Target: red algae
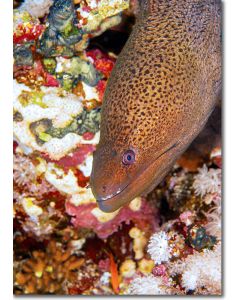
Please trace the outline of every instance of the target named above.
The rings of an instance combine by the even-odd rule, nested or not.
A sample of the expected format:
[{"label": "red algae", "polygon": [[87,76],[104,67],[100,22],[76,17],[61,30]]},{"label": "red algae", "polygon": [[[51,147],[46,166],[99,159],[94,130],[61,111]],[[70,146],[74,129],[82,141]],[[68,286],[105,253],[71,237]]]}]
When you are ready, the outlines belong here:
[{"label": "red algae", "polygon": [[79,206],[74,205],[68,201],[66,203],[66,212],[73,217],[71,221],[74,226],[78,228],[87,228],[91,229],[101,238],[106,238],[118,230],[119,226],[123,223],[127,223],[127,225],[131,221],[139,228],[146,231],[155,231],[158,227],[158,222],[156,216],[156,209],[151,206],[146,200],[142,199],[142,203],[140,209],[137,211],[133,211],[127,206],[122,208],[115,217],[111,220],[107,222],[101,222],[92,214],[92,210],[97,206],[93,203],[87,205],[83,204]]}]

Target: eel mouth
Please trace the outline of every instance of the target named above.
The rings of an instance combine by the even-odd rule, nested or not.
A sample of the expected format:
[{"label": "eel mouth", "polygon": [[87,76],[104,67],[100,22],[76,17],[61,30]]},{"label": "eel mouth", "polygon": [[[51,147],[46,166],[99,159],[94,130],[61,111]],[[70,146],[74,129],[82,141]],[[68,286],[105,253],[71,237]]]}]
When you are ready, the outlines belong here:
[{"label": "eel mouth", "polygon": [[130,183],[126,185],[121,189],[117,190],[118,191],[113,194],[110,194],[104,197],[105,196],[101,197],[100,197],[95,200],[99,201],[97,202],[106,201],[115,197],[123,192],[130,184]]},{"label": "eel mouth", "polygon": [[[118,190],[113,194],[108,195],[104,197],[97,197],[96,199],[99,207],[102,211],[107,212],[111,212],[115,211],[125,204],[129,202],[135,198],[133,197],[130,201],[128,198],[128,194],[129,187],[133,186],[133,185],[140,176],[144,175],[151,166],[161,157],[168,152],[176,147],[179,143],[180,142],[176,142],[166,150],[161,153],[149,166],[136,177],[134,181],[132,181],[124,186],[123,188]],[[126,197],[123,197],[125,193]]]},{"label": "eel mouth", "polygon": [[130,185],[130,183],[126,185],[121,189],[119,190],[114,194],[111,194],[105,197],[98,198],[96,199],[99,207],[102,211],[107,212],[113,212],[120,208],[126,201],[124,201],[124,197],[122,197],[122,196],[124,192],[132,183]]}]

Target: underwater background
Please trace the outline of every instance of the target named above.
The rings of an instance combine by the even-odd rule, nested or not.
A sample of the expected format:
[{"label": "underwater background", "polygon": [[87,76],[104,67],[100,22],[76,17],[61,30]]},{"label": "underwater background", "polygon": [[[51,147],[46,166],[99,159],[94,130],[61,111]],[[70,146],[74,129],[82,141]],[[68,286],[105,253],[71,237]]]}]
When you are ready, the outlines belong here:
[{"label": "underwater background", "polygon": [[137,197],[128,205],[112,213],[104,213],[98,208],[89,184],[92,164],[92,155],[98,143],[101,105],[106,84],[118,55],[126,42],[134,24],[136,11],[136,1],[116,0],[55,1],[47,0],[14,1],[13,23],[14,63],[14,90],[13,113],[14,141],[13,145],[14,159],[14,294],[103,295],[221,295],[221,289],[221,107],[219,103],[203,131],[182,156],[162,183],[146,197]]}]

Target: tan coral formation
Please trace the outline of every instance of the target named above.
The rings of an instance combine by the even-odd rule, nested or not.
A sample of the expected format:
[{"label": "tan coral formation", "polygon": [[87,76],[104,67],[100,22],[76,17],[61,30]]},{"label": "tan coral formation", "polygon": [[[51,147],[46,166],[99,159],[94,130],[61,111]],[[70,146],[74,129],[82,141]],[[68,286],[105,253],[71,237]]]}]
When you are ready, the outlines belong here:
[{"label": "tan coral formation", "polygon": [[22,289],[25,294],[44,294],[48,293],[53,294],[59,294],[63,293],[63,285],[64,281],[74,281],[77,277],[77,271],[84,263],[84,259],[71,254],[71,248],[64,251],[60,245],[53,241],[50,241],[45,251],[33,251],[32,256],[21,263],[21,266],[15,276],[15,285],[21,289]]}]

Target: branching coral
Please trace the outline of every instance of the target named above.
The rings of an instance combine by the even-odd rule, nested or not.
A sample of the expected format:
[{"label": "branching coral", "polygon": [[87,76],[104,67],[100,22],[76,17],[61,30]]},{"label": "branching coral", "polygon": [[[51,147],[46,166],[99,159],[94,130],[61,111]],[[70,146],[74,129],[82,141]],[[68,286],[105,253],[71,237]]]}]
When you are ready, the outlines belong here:
[{"label": "branching coral", "polygon": [[48,245],[45,251],[38,250],[32,252],[32,256],[21,263],[21,267],[18,267],[15,277],[15,284],[18,288],[22,289],[24,293],[29,294],[63,294],[63,283],[66,281],[71,281],[77,279],[77,270],[83,265],[84,259],[71,254],[71,249],[63,250],[62,245],[52,241]]}]

